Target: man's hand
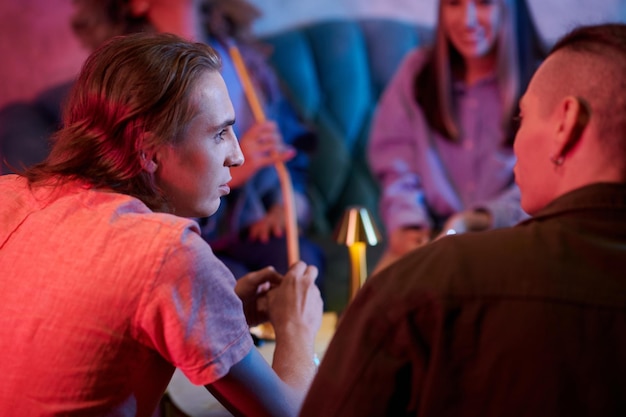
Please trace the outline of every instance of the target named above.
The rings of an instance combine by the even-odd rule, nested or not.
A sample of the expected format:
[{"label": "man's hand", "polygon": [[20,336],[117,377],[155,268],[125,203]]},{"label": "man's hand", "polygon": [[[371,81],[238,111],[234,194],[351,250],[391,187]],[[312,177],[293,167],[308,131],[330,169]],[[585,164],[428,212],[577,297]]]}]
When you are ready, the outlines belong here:
[{"label": "man's hand", "polygon": [[323,310],[323,304],[319,290],[315,284],[318,273],[317,267],[311,265],[307,265],[303,262],[299,261],[291,267],[277,286],[273,286],[267,293],[268,309],[270,320],[275,330],[277,341],[281,338],[296,338],[311,341],[311,346],[320,327]]},{"label": "man's hand", "polygon": [[282,279],[281,275],[277,273],[273,267],[269,266],[260,270],[248,273],[237,280],[235,288],[235,292],[242,301],[245,315],[249,326],[255,326],[269,320],[267,300],[267,293],[272,286],[279,285]]},{"label": "man's hand", "polygon": [[[207,387],[222,402],[230,405],[229,409],[237,415],[297,415],[311,382],[315,376],[314,351],[315,337],[320,327],[323,307],[319,291],[314,283],[318,273],[317,268],[298,261],[281,279],[274,279],[279,275],[270,267],[247,275],[239,279],[235,290],[247,306],[261,293],[266,301],[271,322],[275,331],[276,341],[271,365],[276,374],[269,372],[268,364],[256,349],[251,349],[243,359],[231,367],[227,374]],[[258,289],[268,284],[272,287],[267,291]]]}]

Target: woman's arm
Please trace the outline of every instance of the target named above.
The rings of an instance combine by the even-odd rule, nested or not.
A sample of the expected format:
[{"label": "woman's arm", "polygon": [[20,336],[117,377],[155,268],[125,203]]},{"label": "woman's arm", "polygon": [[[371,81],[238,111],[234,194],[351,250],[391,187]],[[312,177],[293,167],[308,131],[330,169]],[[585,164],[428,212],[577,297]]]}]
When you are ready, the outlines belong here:
[{"label": "woman's arm", "polygon": [[427,138],[423,137],[427,129],[422,112],[413,97],[413,84],[416,72],[422,67],[425,56],[424,51],[415,50],[406,57],[381,96],[373,119],[368,149],[368,159],[370,166],[382,189],[380,208],[382,218],[388,233],[404,227],[415,227],[430,228],[430,221],[424,198],[417,153],[419,148],[426,148],[418,142],[427,142]]}]

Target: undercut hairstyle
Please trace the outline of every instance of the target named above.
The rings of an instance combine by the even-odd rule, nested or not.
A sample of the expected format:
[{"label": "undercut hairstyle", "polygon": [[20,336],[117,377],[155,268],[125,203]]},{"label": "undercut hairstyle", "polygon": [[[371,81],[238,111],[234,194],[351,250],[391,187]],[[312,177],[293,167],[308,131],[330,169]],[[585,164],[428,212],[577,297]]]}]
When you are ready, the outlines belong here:
[{"label": "undercut hairstyle", "polygon": [[626,101],[626,24],[620,23],[607,23],[607,24],[583,26],[576,28],[557,41],[550,51],[550,55],[557,53],[563,54],[571,65],[569,69],[563,68],[564,72],[581,73],[576,80],[570,80],[570,88],[575,93],[579,92],[584,95],[583,99],[591,105],[591,118],[595,119],[595,123],[600,140],[605,141],[608,152],[618,158],[622,164],[626,165]]},{"label": "undercut hairstyle", "polygon": [[30,184],[54,181],[84,180],[93,187],[106,188],[138,198],[154,211],[166,211],[168,207],[165,197],[154,183],[153,176],[143,169],[142,150],[169,144],[175,146],[183,140],[186,127],[197,111],[193,98],[194,90],[202,76],[210,72],[219,72],[222,63],[215,51],[206,44],[189,42],[172,34],[137,33],[111,39],[95,51],[85,62],[64,109],[63,126],[53,137],[53,147],[47,159],[24,172]]},{"label": "undercut hairstyle", "polygon": [[[536,29],[525,0],[497,0],[501,7],[501,20],[495,43],[496,53],[496,73],[502,104],[504,109],[501,122],[505,133],[503,144],[511,147],[516,131],[512,118],[518,111],[518,102],[532,75],[547,54]],[[449,40],[443,24],[443,4],[445,0],[439,0],[438,25],[436,29],[435,38],[430,55],[422,70],[417,75],[414,82],[415,99],[422,109],[429,125],[444,138],[452,142],[460,141],[458,117],[454,110],[453,97],[453,68],[463,68],[463,60]]]}]

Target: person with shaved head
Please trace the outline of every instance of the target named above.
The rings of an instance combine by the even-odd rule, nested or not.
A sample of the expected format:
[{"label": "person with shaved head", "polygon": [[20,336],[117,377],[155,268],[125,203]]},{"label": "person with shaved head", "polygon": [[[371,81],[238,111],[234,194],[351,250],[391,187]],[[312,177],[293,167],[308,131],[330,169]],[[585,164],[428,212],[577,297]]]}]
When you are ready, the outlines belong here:
[{"label": "person with shaved head", "polygon": [[302,417],[317,416],[626,416],[626,177],[626,24],[613,23],[579,27],[559,40],[534,75],[520,102],[520,125],[514,145],[517,161],[514,174],[521,191],[521,205],[533,217],[512,228],[445,237],[418,249],[368,280],[342,318],[303,406]]}]

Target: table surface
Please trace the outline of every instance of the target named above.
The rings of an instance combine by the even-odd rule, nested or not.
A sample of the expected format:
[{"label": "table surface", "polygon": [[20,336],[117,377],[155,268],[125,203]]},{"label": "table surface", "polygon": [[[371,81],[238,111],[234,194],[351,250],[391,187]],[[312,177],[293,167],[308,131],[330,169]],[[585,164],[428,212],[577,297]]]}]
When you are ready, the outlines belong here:
[{"label": "table surface", "polygon": [[[204,386],[197,386],[192,384],[180,370],[176,369],[171,381],[167,388],[167,392],[173,403],[182,411],[191,417],[228,417],[232,416],[206,389]],[[315,351],[319,358],[322,358],[334,333],[337,322],[337,314],[333,312],[328,312],[323,315],[321,326],[315,341]],[[258,348],[263,357],[271,364],[275,345],[274,341],[264,341]]]}]

